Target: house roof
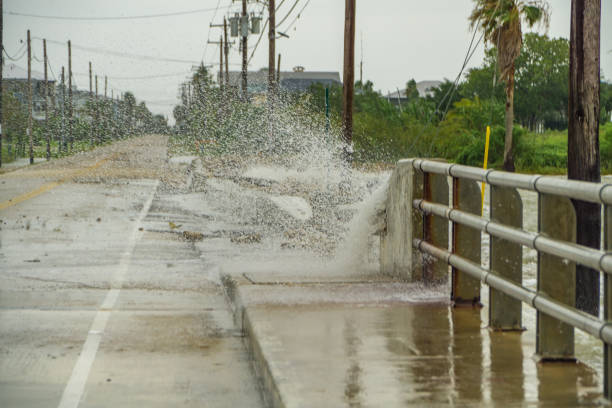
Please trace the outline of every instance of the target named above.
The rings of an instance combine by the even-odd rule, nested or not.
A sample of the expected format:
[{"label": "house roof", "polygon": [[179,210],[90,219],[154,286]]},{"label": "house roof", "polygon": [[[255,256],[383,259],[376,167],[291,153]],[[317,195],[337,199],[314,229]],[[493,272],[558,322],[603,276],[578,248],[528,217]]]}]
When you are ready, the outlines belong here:
[{"label": "house roof", "polygon": [[[27,80],[28,76],[27,73],[27,69],[20,67],[13,63],[9,63],[4,65],[2,73],[3,79],[9,80],[12,79],[23,80]],[[31,76],[33,80],[44,81],[44,74],[38,71],[31,70]],[[48,78],[48,82],[54,82],[54,79]]]},{"label": "house roof", "polygon": [[[317,82],[333,82],[341,84],[340,76],[339,72],[323,71],[302,71],[298,72],[294,71],[280,71],[280,81],[282,86],[284,82],[293,84],[302,83],[307,85]],[[268,72],[267,68],[263,68],[258,71],[248,71],[248,76],[249,88],[254,87],[267,87],[268,79]],[[229,71],[229,84],[237,86],[241,83],[241,71]]]},{"label": "house roof", "polygon": [[[432,89],[438,87],[443,82],[434,80],[428,80],[426,81],[421,81],[416,84],[418,92],[420,97],[425,97],[432,92]],[[392,98],[398,99],[398,92],[397,90],[387,94],[385,97],[394,99]],[[399,99],[406,98],[406,91],[405,87],[399,90]]]}]

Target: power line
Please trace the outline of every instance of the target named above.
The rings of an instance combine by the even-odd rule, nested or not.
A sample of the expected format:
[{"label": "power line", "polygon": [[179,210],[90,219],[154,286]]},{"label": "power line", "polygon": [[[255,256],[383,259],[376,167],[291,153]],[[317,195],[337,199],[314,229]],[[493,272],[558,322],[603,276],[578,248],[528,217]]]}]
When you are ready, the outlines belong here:
[{"label": "power line", "polygon": [[[472,47],[477,31],[480,26],[480,23],[474,27],[474,33],[471,40],[464,62],[452,86],[441,101],[436,109],[436,113],[439,112],[439,108],[441,107],[444,100],[450,93],[450,96],[447,102],[443,115],[441,116],[442,120],[445,118],[448,111],[450,107],[450,103],[456,91],[458,83],[467,65],[476,51],[478,46],[484,37],[484,30],[472,50]],[[430,155],[435,141],[439,133],[439,124],[438,124],[436,133],[430,145],[429,151]],[[499,0],[489,19],[489,23],[492,20],[501,4],[501,0]]]},{"label": "power line", "polygon": [[184,72],[179,72],[163,74],[156,74],[144,76],[108,76],[108,79],[119,80],[137,80],[154,79],[172,77],[186,75],[189,73],[182,71]]},{"label": "power line", "polygon": [[293,11],[299,2],[301,0],[296,0],[292,7],[291,8],[285,16],[280,22],[276,24],[276,28],[282,25],[284,22],[289,16]]},{"label": "power line", "polygon": [[[208,34],[207,35],[207,39],[204,46],[204,49],[202,57],[202,62],[204,62],[206,58],[206,55],[210,38],[211,28],[209,24]],[[221,1],[222,0],[218,0],[212,20],[214,21],[216,17]],[[227,8],[231,7],[231,4],[227,7]]]},{"label": "power line", "polygon": [[303,12],[309,4],[311,0],[308,0],[304,6],[297,15],[292,22],[288,25],[286,29],[284,29],[284,32],[288,32],[290,30],[300,17]]},{"label": "power line", "polygon": [[[179,76],[188,75],[189,72],[182,71],[180,72],[169,73],[163,74],[156,74],[141,76],[105,76],[109,79],[116,80],[136,80],[155,79],[162,78]],[[74,76],[75,75],[86,77],[89,76],[89,73],[73,72]]]},{"label": "power line", "polygon": [[[99,48],[76,45],[77,44],[72,43],[72,48],[78,49],[94,53],[96,53],[131,59],[136,59],[154,61],[161,61],[165,62],[182,63],[197,64],[200,62],[193,60],[186,60],[180,59],[164,58],[146,55],[127,53],[115,51]],[[60,41],[47,39],[48,43],[64,46],[66,44]],[[42,38],[38,37],[33,37],[33,39],[42,40]]]},{"label": "power line", "polygon": [[56,75],[55,75],[51,65],[49,57],[47,55],[47,64],[50,71],[52,75],[56,82],[58,81]]},{"label": "power line", "polygon": [[25,51],[26,44],[24,43],[18,50],[15,54],[17,54],[23,50],[23,51],[19,57],[13,56],[15,57],[12,57],[9,55],[3,45],[2,50],[4,53],[4,54],[9,60],[16,61],[20,60],[24,56],[27,51],[26,49]]},{"label": "power line", "polygon": [[[70,16],[48,15],[42,15],[9,11],[5,11],[4,14],[15,16],[47,19],[81,21],[96,21],[119,20],[149,19],[151,18],[170,17],[209,12],[218,10],[218,6],[217,8],[210,8],[198,9],[175,12],[144,15],[122,16]],[[230,5],[226,8],[232,7]]]},{"label": "power line", "polygon": [[[269,21],[269,16],[264,24],[260,34],[256,43],[252,50],[251,54],[248,60],[247,65],[250,63],[258,46],[259,45]],[[277,24],[275,28],[280,27],[284,21],[288,18],[298,4],[300,0],[296,0],[292,7],[281,21]],[[300,12],[296,17],[289,27],[290,28],[299,17],[301,13],[311,1],[309,0],[307,2]],[[282,0],[276,10],[278,10],[280,6],[286,0]]]}]

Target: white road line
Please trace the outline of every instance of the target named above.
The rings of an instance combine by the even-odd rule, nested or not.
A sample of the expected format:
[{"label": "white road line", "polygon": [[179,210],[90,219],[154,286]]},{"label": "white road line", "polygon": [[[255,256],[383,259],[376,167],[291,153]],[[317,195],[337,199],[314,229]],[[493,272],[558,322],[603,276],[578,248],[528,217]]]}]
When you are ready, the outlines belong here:
[{"label": "white road line", "polygon": [[111,312],[116,303],[129,266],[134,249],[142,234],[139,229],[151,206],[160,181],[156,181],[151,194],[143,206],[133,230],[128,240],[127,247],[111,280],[111,287],[95,316],[78,359],[74,367],[70,378],[63,392],[58,408],[77,408],[83,395],[86,384]]}]

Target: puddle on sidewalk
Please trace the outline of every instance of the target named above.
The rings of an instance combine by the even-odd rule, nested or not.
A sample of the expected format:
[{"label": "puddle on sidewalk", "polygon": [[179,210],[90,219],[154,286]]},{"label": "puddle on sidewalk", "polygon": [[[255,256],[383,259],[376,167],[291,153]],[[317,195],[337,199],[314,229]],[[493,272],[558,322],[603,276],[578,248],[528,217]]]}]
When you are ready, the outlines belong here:
[{"label": "puddle on sidewalk", "polygon": [[292,307],[256,307],[250,315],[253,326],[258,328],[262,348],[268,359],[273,360],[281,376],[280,383],[291,384],[285,388],[295,390],[297,395],[288,397],[307,400],[311,406],[529,406],[564,406],[597,405],[602,404],[601,387],[596,371],[581,363],[539,363],[535,357],[531,332],[492,332],[481,324],[480,311],[471,309],[455,309],[442,305],[383,305],[376,307],[337,306],[324,308],[310,306]]}]

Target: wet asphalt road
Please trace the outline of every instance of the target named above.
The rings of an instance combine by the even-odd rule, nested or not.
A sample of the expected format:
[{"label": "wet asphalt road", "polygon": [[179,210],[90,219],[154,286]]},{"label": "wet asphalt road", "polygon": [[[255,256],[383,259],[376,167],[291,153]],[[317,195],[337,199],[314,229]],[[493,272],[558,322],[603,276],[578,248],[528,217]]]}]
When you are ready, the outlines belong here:
[{"label": "wet asphalt road", "polygon": [[0,407],[132,407],[136,406],[261,407],[260,394],[251,373],[248,357],[214,270],[194,243],[174,231],[168,221],[180,222],[183,230],[199,225],[201,219],[165,203],[177,196],[188,181],[184,166],[168,164],[165,136],[146,136],[99,148],[92,152],[33,166],[0,175],[0,401]]}]

